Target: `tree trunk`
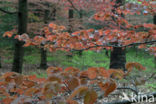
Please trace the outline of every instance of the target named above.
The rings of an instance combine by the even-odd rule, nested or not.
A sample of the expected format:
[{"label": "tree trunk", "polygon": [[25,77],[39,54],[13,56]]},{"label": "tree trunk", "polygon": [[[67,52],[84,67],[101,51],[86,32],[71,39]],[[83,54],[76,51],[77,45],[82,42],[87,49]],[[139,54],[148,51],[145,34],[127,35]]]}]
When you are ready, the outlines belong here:
[{"label": "tree trunk", "polygon": [[83,10],[80,10],[79,14],[80,18],[80,22],[82,25],[83,21]]},{"label": "tree trunk", "polygon": [[[110,68],[119,69],[123,69],[125,72],[126,68],[125,70],[126,58],[126,53],[125,49],[123,49],[120,47],[113,47],[113,51],[111,51],[110,62]],[[124,2],[124,0],[116,0],[116,4],[118,4],[113,7],[117,8],[119,6],[121,6]],[[115,9],[113,11],[115,14]],[[123,16],[122,13],[121,16]]]},{"label": "tree trunk", "polygon": [[1,57],[0,55],[0,68],[2,68]]},{"label": "tree trunk", "polygon": [[[83,11],[81,9],[79,13],[80,19],[80,23],[82,26],[83,22]],[[79,50],[81,51],[78,51],[78,55],[81,56],[82,56],[83,52],[84,51]],[[79,28],[82,29],[82,27]]]},{"label": "tree trunk", "polygon": [[[154,24],[156,24],[156,15],[155,13],[153,20]],[[155,69],[156,67],[156,55],[154,59],[155,65]]]},{"label": "tree trunk", "polygon": [[[68,28],[68,32],[71,33],[73,32],[73,24],[72,26],[73,22],[72,24],[74,16],[74,12],[73,9],[69,9],[68,12],[68,19],[69,23]],[[73,56],[71,54],[67,54],[67,57],[70,58]]]},{"label": "tree trunk", "polygon": [[156,16],[155,14],[153,20],[154,24],[156,24]]},{"label": "tree trunk", "polygon": [[[40,67],[42,69],[47,69],[48,65],[47,64],[47,51],[43,48],[40,49],[41,54],[41,58]],[[44,13],[44,23],[47,24],[48,22],[48,16],[50,12],[47,8]],[[45,5],[50,6],[48,4]],[[43,36],[44,37],[45,37],[44,33]],[[44,47],[43,43],[42,46],[43,47]]]},{"label": "tree trunk", "polygon": [[155,70],[156,68],[156,55],[154,58]]},{"label": "tree trunk", "polygon": [[44,50],[44,48],[42,48],[40,49],[41,53],[41,57],[40,68],[43,69],[47,69],[48,65],[47,64],[47,52],[48,51]]},{"label": "tree trunk", "polygon": [[106,48],[105,50],[105,54],[109,59],[109,52]]},{"label": "tree trunk", "polygon": [[110,68],[117,69],[124,69],[125,71],[126,58],[125,49],[123,49],[119,47],[114,47],[112,51],[111,50],[110,63]]},{"label": "tree trunk", "polygon": [[72,33],[73,30],[72,21],[73,23],[74,13],[73,9],[69,9],[68,15],[69,21],[69,27],[68,32],[71,33]]},{"label": "tree trunk", "polygon": [[54,8],[52,12],[52,18],[51,16],[53,22],[54,21],[56,20],[56,8]]},{"label": "tree trunk", "polygon": [[[28,10],[27,9],[27,0],[18,0],[18,34],[20,35],[27,32],[27,17],[28,13],[27,15]],[[20,73],[22,73],[23,58],[24,54],[24,50],[23,45],[24,43],[17,40],[16,40],[15,44],[15,48],[14,55],[13,64],[12,71]]]}]

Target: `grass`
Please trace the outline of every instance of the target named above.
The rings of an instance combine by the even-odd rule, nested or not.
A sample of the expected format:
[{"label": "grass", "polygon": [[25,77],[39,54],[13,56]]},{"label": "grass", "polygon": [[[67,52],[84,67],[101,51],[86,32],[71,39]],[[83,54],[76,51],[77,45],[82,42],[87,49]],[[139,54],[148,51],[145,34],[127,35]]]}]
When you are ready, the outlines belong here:
[{"label": "grass", "polygon": [[82,54],[82,56],[77,55],[73,56],[73,58],[69,61],[71,62],[66,61],[65,63],[64,61],[64,65],[68,65],[68,64],[75,67],[79,67],[81,69],[85,69],[89,67],[103,67],[108,68],[109,66],[109,58],[105,55],[105,51],[98,52],[98,53],[94,51],[84,51]]},{"label": "grass", "polygon": [[24,62],[28,64],[38,64],[40,62],[40,58],[39,54],[31,54],[24,56]]},{"label": "grass", "polygon": [[156,83],[148,83],[144,85],[148,88],[150,88],[150,90],[155,91],[156,89]]},{"label": "grass", "polygon": [[[57,65],[61,67],[68,67],[70,66],[79,68],[83,70],[89,67],[104,67],[108,69],[109,68],[109,64],[110,60],[108,56],[105,55],[105,50],[104,50],[100,52],[90,51],[83,51],[82,56],[80,56],[74,52],[72,57],[67,57],[66,53],[61,51],[59,51],[52,53],[48,53],[47,62],[48,60],[49,65]],[[153,70],[155,66],[154,60],[154,56],[150,55],[142,50],[137,50],[136,52],[136,49],[128,49],[126,54],[127,62],[138,62],[140,63],[148,69],[145,71],[149,72]],[[33,49],[26,49],[26,52],[24,58],[24,63],[33,65],[34,64],[39,64],[40,62],[40,53],[38,49],[37,49],[31,48]],[[10,57],[4,60],[4,63],[12,63],[12,53],[10,52],[3,55],[6,57]]]},{"label": "grass", "polygon": [[[90,51],[83,51],[82,56],[80,56],[77,54],[73,52],[73,56],[71,57],[67,57],[67,53],[65,52],[59,51],[52,53],[48,53],[47,61],[49,66],[56,66],[64,68],[72,66],[73,67],[80,68],[78,69],[84,70],[90,67],[104,67],[107,69],[109,69],[109,64],[110,60],[108,56],[106,56],[105,51],[106,50],[104,50],[100,52]],[[150,55],[142,50],[138,50],[131,48],[132,49],[127,49],[127,51],[126,58],[127,62],[138,62],[142,64],[142,65],[146,67],[146,69],[145,73],[151,73],[156,72],[156,70],[153,69],[155,69],[154,56]],[[39,66],[40,62],[40,50],[31,47],[27,48],[26,49],[26,50],[24,58],[24,64],[32,66],[32,65],[36,65]],[[4,57],[3,63],[10,64],[13,62],[13,50],[9,50],[3,53],[5,58]],[[33,69],[32,72],[28,73],[29,74],[35,74],[39,77],[44,77],[46,76],[45,71],[38,71],[38,69]],[[140,72],[134,72],[131,74],[136,74]]]},{"label": "grass", "polygon": [[153,70],[155,66],[154,60],[154,56],[150,55],[142,50],[131,49],[127,51],[129,52],[126,54],[127,60],[127,62],[138,62],[142,64],[142,65],[146,67],[146,72],[151,72],[156,71],[156,70]]},{"label": "grass", "polygon": [[[65,52],[60,51],[53,53],[48,53],[48,55],[47,60],[50,66],[54,66],[53,65],[65,68],[70,66],[78,68],[82,70],[84,70],[90,67],[106,67],[104,68],[109,69],[109,64],[110,60],[108,56],[105,55],[105,50],[104,50],[100,52],[90,51],[84,51],[82,54],[82,56],[76,55],[78,54],[73,53],[73,57],[67,57],[65,54]],[[126,54],[127,62],[138,62],[142,64],[142,65],[146,67],[145,75],[147,72],[148,74],[151,73],[155,72],[154,68],[155,64],[153,60],[154,60],[154,56],[150,55],[142,50],[130,49],[128,49]],[[32,54],[27,55],[29,56],[25,56],[25,61],[30,63],[32,64],[37,63],[35,64],[39,64],[40,58],[40,57],[39,53],[38,53],[34,55]],[[44,77],[47,75],[44,73],[37,74],[36,72],[32,72],[32,74],[36,74],[39,77]],[[132,75],[139,75],[140,72],[136,71],[134,71],[133,70]],[[149,85],[145,85],[148,86],[152,86],[151,84]]]}]

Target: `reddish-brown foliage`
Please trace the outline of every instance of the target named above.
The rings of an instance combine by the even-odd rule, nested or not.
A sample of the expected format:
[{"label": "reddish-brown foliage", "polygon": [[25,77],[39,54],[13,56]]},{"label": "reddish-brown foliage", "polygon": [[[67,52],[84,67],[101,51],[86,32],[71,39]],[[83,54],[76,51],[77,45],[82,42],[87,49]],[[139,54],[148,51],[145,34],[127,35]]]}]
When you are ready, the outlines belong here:
[{"label": "reddish-brown foliage", "polygon": [[[47,69],[47,73],[48,77],[46,78],[38,78],[34,75],[26,76],[28,75],[23,75],[13,72],[8,72],[4,74],[0,77],[0,93],[1,103],[8,104],[12,102],[17,103],[31,103],[34,101],[39,102],[48,103],[53,101],[60,102],[60,101],[65,103],[74,104],[78,103],[76,99],[84,99],[84,104],[93,104],[95,103],[97,99],[99,94],[95,92],[96,88],[92,86],[94,85],[97,88],[101,89],[101,91],[104,91],[104,96],[107,96],[115,90],[116,90],[117,86],[116,82],[115,82],[114,78],[118,78],[122,79],[123,77],[127,75],[127,74],[120,70],[111,69],[107,70],[106,69],[101,67],[99,68],[93,67],[95,68],[89,68],[88,70],[84,71],[80,71],[79,69],[71,67],[64,69],[64,70],[58,67],[50,67]],[[140,70],[145,69],[138,63],[127,63],[126,68],[128,69],[128,73],[130,72],[128,68],[134,67]]]}]

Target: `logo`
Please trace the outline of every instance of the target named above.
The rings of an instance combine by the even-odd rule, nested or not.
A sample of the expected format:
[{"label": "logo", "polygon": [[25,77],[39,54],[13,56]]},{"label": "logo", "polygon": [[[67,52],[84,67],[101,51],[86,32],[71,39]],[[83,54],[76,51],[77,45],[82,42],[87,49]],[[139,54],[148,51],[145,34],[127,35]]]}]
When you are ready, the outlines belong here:
[{"label": "logo", "polygon": [[125,100],[131,101],[127,94],[125,93],[122,94],[124,95],[120,97],[122,101]]},{"label": "logo", "polygon": [[124,96],[120,96],[120,97],[122,101],[125,100],[132,102],[133,102],[137,103],[135,102],[139,103],[144,102],[148,103],[152,103],[156,100],[155,99],[153,95],[147,95],[140,93],[137,95],[133,93],[128,96],[126,93],[121,94]]}]

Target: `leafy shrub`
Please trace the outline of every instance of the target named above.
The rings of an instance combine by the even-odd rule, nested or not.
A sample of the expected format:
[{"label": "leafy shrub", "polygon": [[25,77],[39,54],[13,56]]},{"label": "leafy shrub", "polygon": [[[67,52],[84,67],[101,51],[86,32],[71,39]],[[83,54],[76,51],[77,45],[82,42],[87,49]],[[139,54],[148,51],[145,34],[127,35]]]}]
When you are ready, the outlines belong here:
[{"label": "leafy shrub", "polygon": [[89,70],[81,71],[78,69],[73,67],[69,67],[63,70],[62,68],[58,67],[49,67],[47,70],[47,78],[37,78],[36,75],[23,75],[13,72],[8,72],[4,74],[0,77],[0,98],[1,103],[8,104],[12,103],[19,104],[27,104],[34,104],[38,103],[45,104],[49,103],[66,104],[66,103],[71,104],[78,104],[78,102],[82,102],[85,104],[91,104],[95,103],[98,98],[99,94],[96,90],[105,92],[104,93],[104,97],[108,96],[111,93],[117,88],[117,85],[114,79],[123,79],[133,68],[137,68],[139,70],[144,70],[145,68],[141,65],[138,63],[127,63],[126,67],[128,71],[125,73],[121,70],[112,69],[106,70],[105,68],[101,67],[92,67],[87,69]]}]

